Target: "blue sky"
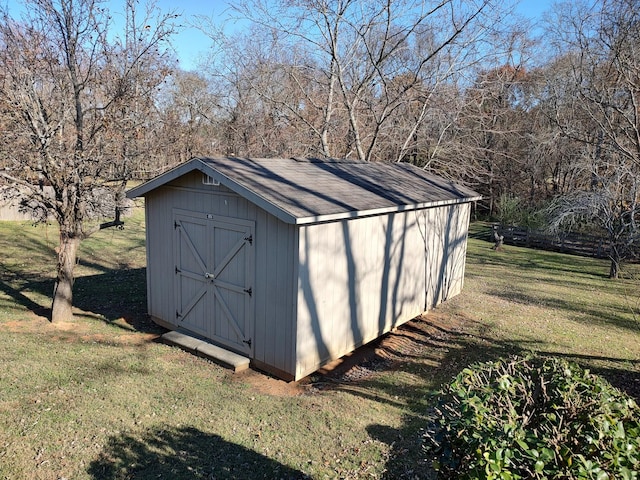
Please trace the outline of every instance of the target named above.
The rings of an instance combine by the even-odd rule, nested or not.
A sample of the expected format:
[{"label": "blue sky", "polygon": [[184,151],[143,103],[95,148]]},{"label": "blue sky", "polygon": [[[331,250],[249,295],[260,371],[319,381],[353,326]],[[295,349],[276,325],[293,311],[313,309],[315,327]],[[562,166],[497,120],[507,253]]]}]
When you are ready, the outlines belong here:
[{"label": "blue sky", "polygon": [[[189,19],[197,15],[222,19],[228,16],[228,2],[224,0],[181,0],[179,3],[174,0],[158,0],[158,6],[164,11],[169,11],[174,10],[182,15],[181,20],[185,23],[189,22]],[[185,26],[174,38],[174,46],[178,52],[181,67],[187,70],[193,70],[197,65],[198,58],[204,54],[211,42],[207,36],[194,27]]]},{"label": "blue sky", "polygon": [[552,3],[552,0],[522,0],[517,7],[517,12],[521,14],[526,17],[536,19],[541,17],[542,13],[549,9]]},{"label": "blue sky", "polygon": [[[225,0],[157,0],[157,6],[166,12],[174,10],[183,15],[181,19],[183,24],[187,24],[190,18],[196,15],[202,15],[208,17],[218,18],[222,21],[227,16],[229,3]],[[206,35],[192,27],[185,26],[179,34],[174,37],[174,46],[178,52],[181,68],[188,70],[196,68],[198,59],[207,51],[210,41]],[[521,0],[516,10],[520,14],[534,20],[540,19],[542,13],[548,9],[553,0]],[[16,0],[0,0],[0,4],[8,6],[11,13],[15,15],[18,10],[20,2]],[[123,0],[110,0],[112,13],[122,9]]]}]

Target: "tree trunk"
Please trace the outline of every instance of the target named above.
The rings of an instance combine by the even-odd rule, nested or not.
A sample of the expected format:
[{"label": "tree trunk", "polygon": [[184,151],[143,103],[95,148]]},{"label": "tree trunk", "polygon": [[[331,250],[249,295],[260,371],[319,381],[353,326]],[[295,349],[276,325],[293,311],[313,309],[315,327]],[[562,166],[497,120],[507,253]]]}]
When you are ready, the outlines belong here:
[{"label": "tree trunk", "polygon": [[73,320],[72,303],[73,297],[74,269],[77,258],[77,253],[80,242],[80,240],[77,236],[61,233],[60,238],[60,244],[58,250],[57,273],[57,279],[54,290],[51,318],[51,323],[57,323],[69,321]]},{"label": "tree trunk", "polygon": [[619,278],[619,274],[620,264],[618,260],[612,258],[611,261],[609,277],[611,279],[617,279]]},{"label": "tree trunk", "polygon": [[609,256],[611,260],[610,270],[609,277],[611,279],[618,279],[619,275],[621,259],[617,246],[613,245],[611,247],[611,251]]}]

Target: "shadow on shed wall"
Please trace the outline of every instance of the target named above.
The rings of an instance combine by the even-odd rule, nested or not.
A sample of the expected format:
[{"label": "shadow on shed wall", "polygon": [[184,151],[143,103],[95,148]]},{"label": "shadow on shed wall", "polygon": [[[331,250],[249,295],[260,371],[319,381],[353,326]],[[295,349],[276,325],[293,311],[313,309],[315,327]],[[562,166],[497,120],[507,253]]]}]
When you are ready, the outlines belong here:
[{"label": "shadow on shed wall", "polygon": [[468,210],[465,205],[399,213],[311,226],[302,228],[300,239],[299,288],[301,292],[298,314],[298,360],[302,362],[297,374],[307,373],[320,362],[338,358],[359,346],[374,339],[458,293],[462,287],[466,249]]}]

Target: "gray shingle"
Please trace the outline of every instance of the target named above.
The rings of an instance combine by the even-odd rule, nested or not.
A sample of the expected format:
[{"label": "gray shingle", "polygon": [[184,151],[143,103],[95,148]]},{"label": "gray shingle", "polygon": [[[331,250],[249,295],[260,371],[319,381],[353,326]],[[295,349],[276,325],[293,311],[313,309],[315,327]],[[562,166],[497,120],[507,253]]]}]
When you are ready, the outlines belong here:
[{"label": "gray shingle", "polygon": [[199,170],[211,176],[230,189],[287,223],[300,224],[311,223],[417,209],[449,204],[463,203],[481,199],[480,195],[472,190],[428,173],[412,165],[403,163],[375,163],[340,160],[243,158],[235,157],[218,157],[214,158],[195,158],[127,192],[129,198],[141,196],[173,180],[194,170]]},{"label": "gray shingle", "polygon": [[425,172],[417,167],[403,163],[377,163],[341,161],[329,161],[290,159],[261,159],[226,157],[222,158],[204,158],[200,160],[229,179],[273,205],[287,212],[295,218],[319,217],[352,213],[364,214],[378,210],[404,210],[442,204],[466,202],[479,199],[480,195],[469,189]]}]

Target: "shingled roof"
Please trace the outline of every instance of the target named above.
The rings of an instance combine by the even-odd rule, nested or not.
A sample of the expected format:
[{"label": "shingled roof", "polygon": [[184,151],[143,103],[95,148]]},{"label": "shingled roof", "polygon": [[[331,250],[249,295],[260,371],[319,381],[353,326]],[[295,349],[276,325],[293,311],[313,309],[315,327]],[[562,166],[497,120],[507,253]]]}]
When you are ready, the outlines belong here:
[{"label": "shingled roof", "polygon": [[127,196],[131,198],[141,196],[193,170],[199,170],[287,223],[302,224],[410,210],[480,200],[480,195],[472,190],[428,173],[412,165],[404,163],[376,163],[332,160],[219,157],[221,158],[195,158],[128,192]]}]

